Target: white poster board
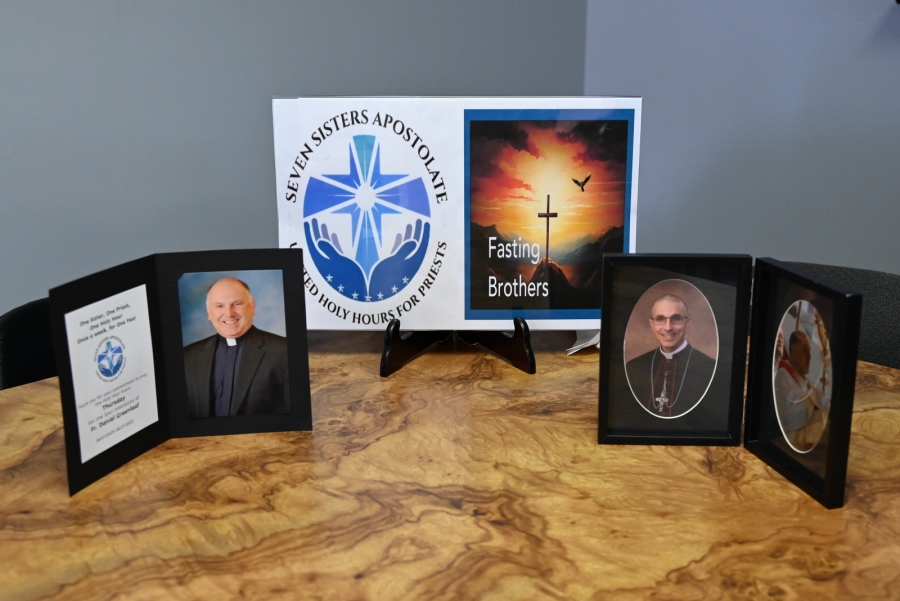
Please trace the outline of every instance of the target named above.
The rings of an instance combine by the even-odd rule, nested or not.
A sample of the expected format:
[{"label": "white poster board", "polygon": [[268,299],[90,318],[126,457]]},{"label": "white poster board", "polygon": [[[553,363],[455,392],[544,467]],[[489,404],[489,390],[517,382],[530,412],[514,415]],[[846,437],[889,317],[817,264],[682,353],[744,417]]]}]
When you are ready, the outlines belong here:
[{"label": "white poster board", "polygon": [[304,249],[307,320],[309,329],[384,329],[392,318],[400,319],[403,330],[511,330],[513,316],[524,316],[531,329],[598,329],[600,316],[600,261],[604,252],[634,252],[635,244],[641,99],[637,98],[299,98],[273,100],[273,115],[280,247]]}]

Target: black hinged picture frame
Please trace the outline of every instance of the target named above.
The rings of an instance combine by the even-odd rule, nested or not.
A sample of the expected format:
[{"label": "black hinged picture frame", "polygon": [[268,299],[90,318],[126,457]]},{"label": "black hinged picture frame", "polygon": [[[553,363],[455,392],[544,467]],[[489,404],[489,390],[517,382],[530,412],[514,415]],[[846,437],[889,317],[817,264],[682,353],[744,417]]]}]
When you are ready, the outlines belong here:
[{"label": "black hinged picture frame", "polygon": [[598,443],[607,444],[740,445],[752,258],[747,255],[675,254],[608,254],[604,256],[600,366]]},{"label": "black hinged picture frame", "polygon": [[756,261],[753,296],[753,317],[748,375],[747,406],[744,438],[747,449],[827,508],[843,507],[854,395],[862,300],[860,293],[770,258],[761,258]]},{"label": "black hinged picture frame", "polygon": [[[75,493],[170,438],[312,429],[302,251],[286,249],[251,249],[158,254],[131,261],[50,289],[50,314],[62,404],[69,492]],[[215,326],[210,296],[223,287],[238,291],[236,299],[253,304],[253,314],[234,307],[220,316],[226,323]],[[232,368],[216,379],[216,368],[225,364],[214,355],[219,347],[240,349],[230,355]],[[191,355],[189,350],[206,343],[205,353]],[[228,393],[216,390],[217,382],[229,382]],[[193,365],[202,365],[192,377]],[[219,328],[239,328],[230,333]],[[278,322],[275,329],[264,324]],[[188,408],[200,404],[201,411]]]}]

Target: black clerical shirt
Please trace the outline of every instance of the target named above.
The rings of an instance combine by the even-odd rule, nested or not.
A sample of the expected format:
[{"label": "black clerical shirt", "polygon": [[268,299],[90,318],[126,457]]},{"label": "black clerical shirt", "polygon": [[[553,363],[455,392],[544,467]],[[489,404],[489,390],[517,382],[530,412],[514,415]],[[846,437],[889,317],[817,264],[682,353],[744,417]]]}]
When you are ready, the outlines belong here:
[{"label": "black clerical shirt", "polygon": [[247,337],[246,333],[237,339],[235,345],[229,346],[226,339],[222,336],[218,336],[218,342],[213,359],[210,414],[217,417],[229,415],[236,375]]}]

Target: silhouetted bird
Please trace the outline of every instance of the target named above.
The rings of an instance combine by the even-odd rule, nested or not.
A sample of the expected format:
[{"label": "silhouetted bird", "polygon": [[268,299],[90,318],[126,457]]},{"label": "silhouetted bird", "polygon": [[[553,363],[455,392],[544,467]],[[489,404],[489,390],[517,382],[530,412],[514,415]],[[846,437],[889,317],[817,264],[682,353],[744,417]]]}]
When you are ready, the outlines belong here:
[{"label": "silhouetted bird", "polygon": [[579,180],[573,178],[572,181],[581,188],[581,191],[584,192],[584,187],[590,179],[591,178],[591,174],[590,174],[582,181],[577,181]]}]

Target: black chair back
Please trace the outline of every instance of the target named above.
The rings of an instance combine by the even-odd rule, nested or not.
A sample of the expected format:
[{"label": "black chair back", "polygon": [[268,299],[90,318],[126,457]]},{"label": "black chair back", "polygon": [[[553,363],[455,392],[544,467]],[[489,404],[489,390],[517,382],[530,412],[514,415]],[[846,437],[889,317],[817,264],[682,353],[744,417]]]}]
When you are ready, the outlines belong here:
[{"label": "black chair back", "polygon": [[789,264],[857,291],[863,295],[858,359],[863,361],[900,369],[900,328],[894,320],[900,315],[900,276],[877,271],[855,268],[796,262],[789,262]]},{"label": "black chair back", "polygon": [[45,298],[27,303],[8,312],[0,317],[0,390],[48,378],[57,375],[50,323],[49,299]]}]

